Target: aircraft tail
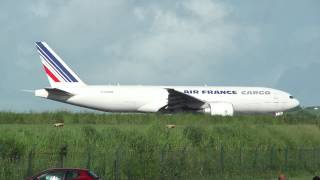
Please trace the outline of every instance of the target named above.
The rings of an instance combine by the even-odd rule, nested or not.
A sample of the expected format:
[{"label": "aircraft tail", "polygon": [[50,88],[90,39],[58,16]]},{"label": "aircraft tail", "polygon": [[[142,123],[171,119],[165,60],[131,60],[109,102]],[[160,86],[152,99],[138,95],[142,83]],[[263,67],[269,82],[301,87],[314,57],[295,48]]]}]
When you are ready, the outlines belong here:
[{"label": "aircraft tail", "polygon": [[51,87],[56,88],[56,87],[67,86],[83,86],[85,85],[82,80],[78,77],[76,73],[74,73],[62,59],[52,50],[46,42],[36,42],[36,47],[41,59],[42,64],[44,68],[46,74],[49,80]]}]

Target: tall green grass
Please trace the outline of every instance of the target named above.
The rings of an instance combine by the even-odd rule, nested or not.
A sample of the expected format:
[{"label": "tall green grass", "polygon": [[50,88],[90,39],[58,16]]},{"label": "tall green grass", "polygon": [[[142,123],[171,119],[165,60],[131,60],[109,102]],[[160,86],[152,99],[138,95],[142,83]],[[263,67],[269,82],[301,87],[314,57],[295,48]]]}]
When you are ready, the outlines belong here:
[{"label": "tall green grass", "polygon": [[[2,112],[0,116],[0,179],[21,179],[25,176],[50,167],[58,167],[62,165],[66,167],[82,167],[91,168],[106,179],[219,179],[237,178],[242,179],[275,177],[280,171],[290,175],[309,174],[316,174],[320,166],[320,158],[319,149],[320,139],[319,120],[318,116],[303,112],[288,113],[284,117],[260,116],[213,117],[204,115],[184,114],[170,115],[152,114],[103,114],[58,112],[36,113],[21,113]],[[55,122],[64,122],[66,127],[60,128],[52,127]],[[178,127],[172,129],[166,128],[166,124],[174,124]]]}]

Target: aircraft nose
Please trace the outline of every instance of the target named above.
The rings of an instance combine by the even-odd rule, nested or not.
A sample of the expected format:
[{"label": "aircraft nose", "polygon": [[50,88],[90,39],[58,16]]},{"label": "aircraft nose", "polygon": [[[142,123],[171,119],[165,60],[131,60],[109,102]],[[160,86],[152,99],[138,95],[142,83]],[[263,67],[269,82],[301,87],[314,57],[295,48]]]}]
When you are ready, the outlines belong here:
[{"label": "aircraft nose", "polygon": [[297,99],[293,99],[293,102],[292,103],[294,108],[299,106],[300,104],[300,103]]}]

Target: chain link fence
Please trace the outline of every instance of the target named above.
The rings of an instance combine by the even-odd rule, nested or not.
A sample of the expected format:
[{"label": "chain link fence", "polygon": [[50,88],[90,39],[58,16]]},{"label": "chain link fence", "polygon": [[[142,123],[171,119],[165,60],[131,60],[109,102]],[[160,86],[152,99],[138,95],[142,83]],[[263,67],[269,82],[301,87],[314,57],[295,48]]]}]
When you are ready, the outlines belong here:
[{"label": "chain link fence", "polygon": [[320,148],[309,148],[301,147],[291,148],[287,147],[283,148],[279,148],[274,146],[263,147],[243,148],[233,149],[220,145],[222,146],[203,149],[183,147],[179,148],[173,147],[165,147],[162,149],[145,148],[133,150],[125,150],[119,147],[112,150],[100,151],[96,151],[92,148],[88,147],[85,152],[69,152],[67,146],[63,147],[57,152],[40,152],[33,149],[23,156],[19,157],[0,158],[0,179],[20,180],[33,174],[48,168],[59,167],[66,167],[87,168],[94,171],[103,179],[113,179],[117,180],[124,179],[211,179],[226,179],[230,178],[237,179],[245,179],[257,177],[264,178],[274,178],[280,173],[304,173],[313,174],[317,172],[320,167]]}]

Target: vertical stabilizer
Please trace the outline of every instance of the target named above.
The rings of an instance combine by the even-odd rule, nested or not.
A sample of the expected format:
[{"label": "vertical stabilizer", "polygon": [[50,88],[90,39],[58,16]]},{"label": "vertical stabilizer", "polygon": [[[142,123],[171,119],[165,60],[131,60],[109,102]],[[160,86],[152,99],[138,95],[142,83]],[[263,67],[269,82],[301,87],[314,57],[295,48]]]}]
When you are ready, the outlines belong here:
[{"label": "vertical stabilizer", "polygon": [[86,85],[83,82],[68,66],[49,46],[47,43],[43,42],[36,42],[36,47],[41,59],[42,64],[44,68],[46,74],[49,80],[51,87],[72,86],[82,86]]}]

